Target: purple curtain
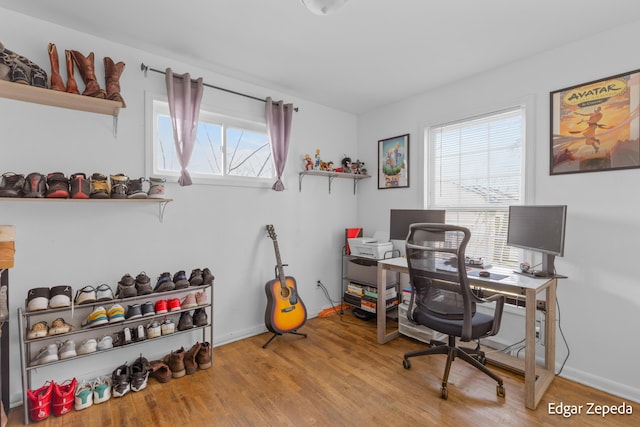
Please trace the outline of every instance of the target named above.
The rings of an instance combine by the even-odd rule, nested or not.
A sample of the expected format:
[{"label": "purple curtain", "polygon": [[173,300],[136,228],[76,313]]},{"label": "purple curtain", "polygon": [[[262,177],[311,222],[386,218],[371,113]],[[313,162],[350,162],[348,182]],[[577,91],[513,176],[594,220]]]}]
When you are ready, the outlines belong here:
[{"label": "purple curtain", "polygon": [[191,80],[189,73],[179,75],[172,72],[171,68],[166,68],[166,83],[169,107],[173,130],[175,146],[177,155],[181,168],[181,173],[178,183],[182,186],[187,186],[193,184],[187,168],[193,152],[195,141],[199,116],[199,112],[203,91],[203,79]]},{"label": "purple curtain", "polygon": [[293,108],[293,104],[285,104],[281,101],[277,102],[273,102],[271,98],[267,96],[265,112],[267,128],[267,132],[269,139],[272,156],[276,170],[277,179],[271,188],[276,191],[284,191],[284,186],[281,179],[285,167],[287,156],[290,136]]}]

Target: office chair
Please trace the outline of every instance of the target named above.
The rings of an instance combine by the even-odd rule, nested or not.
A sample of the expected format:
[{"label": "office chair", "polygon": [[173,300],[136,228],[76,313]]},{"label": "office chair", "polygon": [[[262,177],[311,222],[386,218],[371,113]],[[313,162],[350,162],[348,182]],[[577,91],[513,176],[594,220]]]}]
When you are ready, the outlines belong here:
[{"label": "office chair", "polygon": [[[409,269],[412,292],[407,316],[411,322],[424,326],[438,332],[448,335],[448,344],[437,341],[431,341],[430,348],[404,354],[403,365],[405,369],[411,369],[409,358],[423,355],[440,354],[448,355],[442,381],[441,396],[444,400],[448,398],[447,383],[451,365],[456,358],[460,358],[483,372],[497,382],[497,396],[502,397],[506,396],[502,379],[484,365],[486,361],[484,354],[480,349],[479,339],[497,334],[499,330],[505,297],[500,294],[483,300],[474,294],[470,288],[466,272],[465,259],[465,250],[470,238],[470,232],[467,228],[445,224],[420,223],[411,225],[406,242],[406,257]],[[496,302],[493,316],[476,312],[476,304],[482,304],[490,301]],[[456,338],[463,342],[478,340],[477,347],[473,349],[456,346]]]}]

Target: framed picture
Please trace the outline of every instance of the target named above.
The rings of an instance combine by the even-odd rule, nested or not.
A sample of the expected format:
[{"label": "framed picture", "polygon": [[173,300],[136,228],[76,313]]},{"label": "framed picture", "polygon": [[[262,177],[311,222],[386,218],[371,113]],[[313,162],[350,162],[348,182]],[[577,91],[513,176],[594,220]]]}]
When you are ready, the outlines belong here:
[{"label": "framed picture", "polygon": [[401,188],[409,187],[409,134],[402,135],[378,141],[378,189]]},{"label": "framed picture", "polygon": [[551,128],[550,175],[640,168],[640,121],[639,117],[640,95],[640,70],[629,72],[555,91],[550,93]]}]

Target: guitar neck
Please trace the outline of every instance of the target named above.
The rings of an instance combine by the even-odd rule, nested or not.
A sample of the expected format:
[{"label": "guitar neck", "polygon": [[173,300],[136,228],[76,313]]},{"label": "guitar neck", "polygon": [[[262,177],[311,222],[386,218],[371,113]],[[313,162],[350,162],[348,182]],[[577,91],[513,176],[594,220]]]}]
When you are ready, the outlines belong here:
[{"label": "guitar neck", "polygon": [[285,278],[283,265],[280,254],[277,240],[274,237],[273,241],[274,249],[276,258],[278,274],[278,277],[283,287],[284,285],[285,287]]}]

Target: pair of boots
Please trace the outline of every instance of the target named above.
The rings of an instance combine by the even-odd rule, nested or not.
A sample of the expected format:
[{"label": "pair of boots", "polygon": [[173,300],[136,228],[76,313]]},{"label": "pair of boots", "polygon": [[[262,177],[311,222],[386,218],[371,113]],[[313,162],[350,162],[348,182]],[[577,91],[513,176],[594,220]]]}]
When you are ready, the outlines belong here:
[{"label": "pair of boots", "polygon": [[51,89],[70,93],[79,94],[78,87],[74,77],[74,62],[78,68],[85,85],[85,89],[81,95],[117,101],[121,102],[123,107],[127,107],[120,93],[120,88],[119,79],[126,65],[122,62],[115,63],[109,56],[104,58],[106,90],[101,89],[95,74],[94,63],[94,56],[93,51],[86,57],[78,51],[72,50],[65,50],[65,56],[67,71],[67,84],[65,85],[59,71],[59,59],[56,45],[49,42],[48,49],[52,69],[51,78]]}]

